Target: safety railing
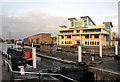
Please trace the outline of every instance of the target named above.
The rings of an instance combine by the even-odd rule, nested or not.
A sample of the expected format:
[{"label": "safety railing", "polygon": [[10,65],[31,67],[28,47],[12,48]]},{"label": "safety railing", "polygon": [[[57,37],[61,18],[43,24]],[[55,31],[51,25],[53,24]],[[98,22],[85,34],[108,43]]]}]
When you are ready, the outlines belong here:
[{"label": "safety railing", "polygon": [[[75,80],[69,77],[65,76],[61,74],[51,73],[46,73],[32,72],[23,72],[26,74],[31,74],[38,75],[39,77],[38,82],[41,82],[41,80],[40,76],[47,75],[52,76],[59,76],[63,78],[73,82],[77,82],[77,80]],[[7,60],[4,59],[3,62],[3,66],[6,66],[7,64],[7,68],[8,72],[11,72],[12,77],[12,81],[14,82],[15,78],[14,80],[14,74],[16,73],[17,74],[21,74],[21,72],[19,71],[13,71],[10,64],[9,64]]]}]

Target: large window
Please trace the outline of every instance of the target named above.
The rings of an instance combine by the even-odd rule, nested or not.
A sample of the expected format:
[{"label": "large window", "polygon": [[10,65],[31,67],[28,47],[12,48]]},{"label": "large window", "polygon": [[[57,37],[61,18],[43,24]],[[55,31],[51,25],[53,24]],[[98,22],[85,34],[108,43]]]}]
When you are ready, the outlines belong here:
[{"label": "large window", "polygon": [[80,33],[80,30],[75,31],[78,33]]},{"label": "large window", "polygon": [[60,43],[63,44],[63,41]]},{"label": "large window", "polygon": [[60,33],[73,33],[73,30],[69,30],[67,31],[60,31]]},{"label": "large window", "polygon": [[97,45],[99,45],[99,42],[97,42]]},{"label": "large window", "polygon": [[74,27],[74,22],[71,22],[71,27]]},{"label": "large window", "polygon": [[89,35],[85,35],[85,38],[89,38]]},{"label": "large window", "polygon": [[39,39],[36,39],[36,43],[39,44]]},{"label": "large window", "polygon": [[88,30],[83,30],[83,32],[101,32],[101,29],[90,29]]},{"label": "large window", "polygon": [[70,44],[71,44],[70,40],[69,43]]},{"label": "large window", "polygon": [[108,23],[106,23],[105,26],[108,30],[110,26],[110,24]]},{"label": "large window", "polygon": [[96,46],[96,41],[95,44]]},{"label": "large window", "polygon": [[71,36],[67,36],[68,39],[71,39]]},{"label": "large window", "polygon": [[87,27],[87,20],[84,21],[85,27]]},{"label": "large window", "polygon": [[99,38],[99,35],[95,35],[95,38]]},{"label": "large window", "polygon": [[61,39],[64,39],[64,36],[61,36]]},{"label": "large window", "polygon": [[[89,38],[89,35],[85,35],[85,38]],[[90,38],[92,38],[92,35],[90,35]]]},{"label": "large window", "polygon": [[52,45],[54,42],[54,38],[52,38]]},{"label": "large window", "polygon": [[91,26],[91,21],[89,21],[89,26]]}]

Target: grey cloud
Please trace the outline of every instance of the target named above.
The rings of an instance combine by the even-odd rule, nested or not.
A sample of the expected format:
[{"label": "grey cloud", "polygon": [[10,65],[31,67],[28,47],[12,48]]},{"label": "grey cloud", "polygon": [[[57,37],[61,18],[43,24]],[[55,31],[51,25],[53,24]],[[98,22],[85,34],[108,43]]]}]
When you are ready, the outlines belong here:
[{"label": "grey cloud", "polygon": [[50,13],[42,11],[38,9],[32,9],[30,10],[21,12],[20,14],[16,16],[12,16],[4,15],[1,17],[3,18],[2,21],[2,25],[3,31],[2,29],[3,34],[3,38],[6,38],[4,39],[8,38],[8,32],[11,32],[11,38],[16,38],[16,39],[20,38],[24,38],[38,33],[43,32],[50,32],[52,35],[53,36],[57,34],[58,33],[58,29],[60,25],[68,25],[69,27],[69,22],[68,22],[66,17],[60,16],[52,16]]}]

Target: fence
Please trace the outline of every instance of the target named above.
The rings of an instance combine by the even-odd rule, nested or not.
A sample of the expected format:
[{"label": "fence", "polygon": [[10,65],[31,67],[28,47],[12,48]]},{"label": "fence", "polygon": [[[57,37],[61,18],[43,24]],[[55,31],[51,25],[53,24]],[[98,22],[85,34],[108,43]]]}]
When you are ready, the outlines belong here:
[{"label": "fence", "polygon": [[[47,75],[52,76],[59,76],[63,78],[73,82],[77,82],[77,80],[75,80],[66,76],[62,75],[63,74],[50,73],[45,73],[31,72],[25,72],[25,74],[29,74],[38,75],[38,79],[39,77],[38,82],[41,82],[41,76]],[[14,76],[15,72],[17,74],[21,74],[21,72],[19,71],[13,71],[9,63],[7,63],[9,62],[4,59],[3,62],[3,66],[6,66],[7,64],[7,68],[8,72],[11,72],[12,77],[12,81],[14,82],[15,81]]]}]

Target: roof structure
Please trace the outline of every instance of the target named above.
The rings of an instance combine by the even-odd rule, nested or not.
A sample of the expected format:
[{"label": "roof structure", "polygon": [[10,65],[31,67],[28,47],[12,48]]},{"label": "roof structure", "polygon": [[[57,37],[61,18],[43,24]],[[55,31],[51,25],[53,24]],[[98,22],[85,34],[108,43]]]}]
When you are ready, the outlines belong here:
[{"label": "roof structure", "polygon": [[92,25],[96,25],[91,19],[89,16],[82,16],[81,19],[83,19],[83,20],[87,18],[94,24]]},{"label": "roof structure", "polygon": [[109,23],[111,26],[112,27],[113,27],[112,22],[103,22],[103,24]]}]

